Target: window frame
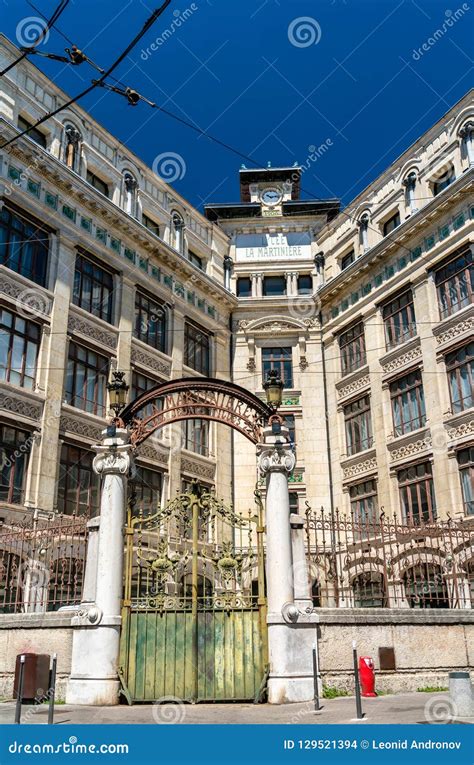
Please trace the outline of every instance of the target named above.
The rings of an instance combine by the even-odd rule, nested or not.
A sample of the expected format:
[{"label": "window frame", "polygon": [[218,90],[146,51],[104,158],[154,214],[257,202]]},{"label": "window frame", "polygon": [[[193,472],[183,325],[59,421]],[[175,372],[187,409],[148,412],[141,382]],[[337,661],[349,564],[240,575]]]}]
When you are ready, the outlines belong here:
[{"label": "window frame", "polygon": [[[0,502],[15,505],[22,505],[24,501],[27,475],[29,464],[29,458],[31,450],[32,433],[25,428],[21,428],[2,420],[0,424],[0,453],[6,457],[1,459],[0,478]],[[6,429],[15,433],[13,442],[7,440],[5,434]],[[4,484],[4,476],[7,470],[8,472]],[[20,439],[19,434],[25,437]],[[26,449],[21,447],[28,445]]]},{"label": "window frame", "polygon": [[409,287],[399,292],[390,299],[382,304],[382,316],[384,327],[386,350],[388,351],[408,341],[417,335],[417,330],[413,291]]},{"label": "window frame", "polygon": [[[421,370],[418,368],[407,373],[390,382],[389,387],[394,435],[397,437],[409,433],[426,425],[426,410],[424,398],[424,391]],[[396,413],[397,415],[397,406],[400,413],[399,422],[397,425]],[[403,419],[408,406],[409,419]],[[406,382],[406,386],[401,387],[403,382]],[[414,391],[415,400],[413,400],[412,393]],[[416,377],[412,382],[408,379]]]},{"label": "window frame", "polygon": [[[252,297],[252,281],[251,277],[238,277],[236,281],[236,296],[244,298]],[[247,294],[240,294],[240,286],[242,282],[248,283],[248,287]]]},{"label": "window frame", "polygon": [[377,523],[378,517],[378,506],[377,483],[375,478],[371,478],[354,484],[349,487],[349,494],[351,514],[354,523],[369,529]]},{"label": "window frame", "polygon": [[[466,410],[474,406],[474,340],[472,342],[462,345],[445,355],[445,360],[452,414],[457,414]],[[455,399],[453,395],[454,384],[456,390],[459,395],[459,399]],[[466,357],[460,361],[459,356],[463,352]],[[464,396],[464,385],[468,392]],[[464,367],[466,371],[463,378],[463,373]]]},{"label": "window frame", "polygon": [[[105,418],[107,411],[107,392],[106,387],[109,376],[110,358],[105,356],[85,345],[72,341],[69,344],[66,374],[65,396],[68,404],[88,413]],[[82,386],[83,393],[87,393],[87,388],[91,379],[94,381],[94,396],[91,400],[83,395],[79,396],[75,391],[79,367],[85,368],[86,372],[83,376],[84,380]],[[98,364],[94,365],[89,360],[89,354],[94,354],[97,358]],[[90,378],[87,374],[87,369],[95,373]],[[80,352],[85,353],[85,360],[79,357]],[[71,389],[68,387],[71,378]],[[84,405],[77,403],[82,401]]]},{"label": "window frame", "polygon": [[[163,471],[144,464],[138,464],[136,476],[131,483],[132,492],[135,500],[135,513],[142,509],[144,517],[156,513],[160,506],[163,489]],[[148,495],[146,500],[143,498]]]},{"label": "window frame", "polygon": [[[411,464],[396,471],[402,516],[405,523],[409,526],[417,526],[423,523],[432,523],[436,521],[437,515],[436,500],[434,486],[432,464],[428,461]],[[427,502],[427,513],[423,512],[423,508],[422,487],[423,487]],[[417,509],[415,513],[412,511],[415,506],[414,499],[416,499],[416,505]],[[410,471],[416,471],[414,476],[410,476]],[[412,487],[415,492],[415,497],[411,489]],[[401,479],[405,473],[407,477]],[[423,475],[420,471],[424,469]]]},{"label": "window frame", "polygon": [[[313,294],[313,278],[311,274],[298,274],[297,281],[297,291],[298,295],[303,296],[309,296]],[[301,284],[303,280],[308,280],[309,287],[307,288],[302,287]]]},{"label": "window frame", "polygon": [[[285,275],[272,275],[268,274],[263,276],[262,283],[262,297],[282,297],[287,296],[287,281]],[[268,291],[268,287],[272,280],[274,284],[277,282],[283,286],[283,290],[275,292],[276,291]]]},{"label": "window frame", "polygon": [[[208,457],[210,453],[210,420],[197,417],[188,419],[184,420],[183,425],[183,434],[184,448],[198,455]],[[197,421],[201,424],[199,426],[195,425]]]},{"label": "window frame", "polygon": [[[293,347],[290,345],[286,346],[265,346],[261,348],[262,376],[263,385],[267,379],[269,372],[273,370],[277,371],[283,383],[283,389],[293,389],[294,384],[293,367]],[[289,355],[281,353],[283,351],[289,351]],[[267,354],[271,358],[264,358]]]},{"label": "window frame", "polygon": [[[168,350],[168,315],[164,303],[152,297],[138,287],[135,292],[133,336],[147,345],[165,354]],[[153,325],[157,325],[157,329],[151,333],[150,328]],[[143,332],[142,326],[147,327]]]},{"label": "window frame", "polygon": [[[463,308],[474,303],[474,279],[473,254],[470,247],[463,247],[453,253],[433,270],[440,318],[444,319],[455,314]],[[465,285],[466,293],[463,297],[461,289]],[[457,298],[457,302],[453,302],[453,296]],[[455,268],[458,261],[460,266]],[[451,268],[455,270],[450,273]]]},{"label": "window frame", "polygon": [[[42,328],[40,324],[15,313],[7,307],[0,305],[0,337],[8,335],[8,345],[5,363],[0,370],[0,380],[28,390],[34,390],[36,379],[38,357],[41,345],[42,335]],[[19,349],[16,341],[18,337],[21,348],[21,368],[12,368],[12,359]],[[35,347],[34,356],[34,366],[27,367],[30,346]],[[11,317],[11,326],[3,322],[4,313]],[[24,324],[24,330],[16,329],[19,323]],[[12,375],[19,375],[19,381],[12,380]],[[25,380],[31,381],[31,385],[25,385]],[[4,370],[5,376],[1,377]],[[33,336],[37,333],[36,338]]]},{"label": "window frame", "polygon": [[[371,415],[370,394],[365,394],[344,405],[343,409],[344,419],[344,425],[346,441],[346,450],[347,456],[352,456],[373,447],[373,437]],[[362,439],[362,433],[365,426],[366,436]]]},{"label": "window frame", "polygon": [[20,114],[19,113],[18,118],[17,128],[22,132],[25,130],[29,129],[27,136],[31,138],[34,142],[42,148],[47,150],[47,138],[46,134],[39,130],[27,119]]},{"label": "window frame", "polygon": [[184,330],[184,365],[205,376],[209,377],[211,369],[211,351],[213,334],[206,329],[186,319]]},{"label": "window frame", "polygon": [[[359,320],[343,331],[339,334],[338,339],[341,361],[341,368],[342,376],[345,376],[365,366],[367,362],[365,339],[365,329],[363,320]],[[354,334],[359,327],[361,330],[358,334]],[[355,348],[355,355],[353,352]]]},{"label": "window frame", "polygon": [[382,232],[384,238],[393,231],[400,225],[401,221],[400,211],[398,210],[383,222],[382,227]]},{"label": "window frame", "polygon": [[104,181],[101,177],[91,170],[87,168],[86,175],[86,182],[92,187],[104,196],[110,199],[110,184]]},{"label": "window frame", "polygon": [[[50,249],[50,231],[36,220],[8,205],[4,205],[0,212],[0,263],[16,273],[45,288],[47,283]],[[25,269],[25,261],[27,257],[31,259],[33,266],[29,269]],[[12,247],[15,243],[15,236],[18,237],[18,252],[12,252]],[[12,267],[13,258],[18,261],[18,268]],[[28,245],[32,245],[32,251],[29,255],[26,250]],[[28,237],[26,233],[27,228],[33,229]],[[3,241],[1,233],[3,229],[5,237]],[[37,267],[40,260],[42,267]]]},{"label": "window frame", "polygon": [[[85,517],[90,518],[98,515],[100,508],[100,478],[95,473],[92,465],[94,456],[93,452],[83,446],[68,442],[64,442],[61,446],[59,461],[60,466],[57,487],[56,505],[60,514],[75,517]],[[87,487],[87,502],[81,502],[81,494],[84,489],[84,476],[88,476]],[[68,498],[68,493],[75,493],[75,500],[72,504]],[[78,469],[75,485],[70,486],[75,473],[74,469]],[[68,513],[67,508],[73,504],[74,510]]]},{"label": "window frame", "polygon": [[[114,293],[114,273],[86,253],[79,251],[76,256],[72,300],[73,304],[86,311],[92,315],[108,323],[113,323]],[[98,287],[100,294],[99,309],[94,307],[94,291]],[[84,283],[87,278],[90,282],[90,296],[87,300],[84,292]],[[104,311],[104,304],[105,300],[104,293],[107,289],[108,293],[106,300],[108,301]],[[87,264],[92,268],[92,274],[87,274]],[[96,272],[100,272],[100,278],[96,278]]]},{"label": "window frame", "polygon": [[353,249],[351,250],[341,257],[340,264],[340,270],[342,271],[349,267],[355,260],[355,250]]},{"label": "window frame", "polygon": [[456,455],[460,477],[461,489],[464,511],[466,515],[474,515],[474,446],[470,445],[457,451]]}]

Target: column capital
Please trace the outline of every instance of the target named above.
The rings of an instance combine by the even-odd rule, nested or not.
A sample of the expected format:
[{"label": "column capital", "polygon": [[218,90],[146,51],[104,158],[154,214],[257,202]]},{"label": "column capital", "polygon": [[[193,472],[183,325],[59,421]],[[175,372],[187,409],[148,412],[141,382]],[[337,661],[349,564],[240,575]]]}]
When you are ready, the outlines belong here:
[{"label": "column capital", "polygon": [[93,460],[93,469],[96,474],[101,476],[110,475],[121,475],[133,477],[135,473],[135,466],[132,451],[132,446],[129,442],[129,435],[127,430],[117,428],[115,436],[109,436],[107,429],[103,431],[103,443],[92,447],[97,453]]},{"label": "column capital", "polygon": [[[296,457],[293,448],[290,443],[279,439],[271,435],[267,435],[268,442],[257,445],[258,461],[259,469],[262,475],[276,472],[285,473],[290,476],[296,465]],[[285,432],[286,428],[282,428],[282,437],[286,437]]]}]

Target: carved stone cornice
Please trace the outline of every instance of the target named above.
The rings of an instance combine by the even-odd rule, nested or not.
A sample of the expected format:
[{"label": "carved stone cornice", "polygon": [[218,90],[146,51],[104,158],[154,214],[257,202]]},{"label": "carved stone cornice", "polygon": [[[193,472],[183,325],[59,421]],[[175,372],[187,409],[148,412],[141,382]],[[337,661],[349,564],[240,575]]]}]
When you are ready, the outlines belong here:
[{"label": "carved stone cornice", "polygon": [[430,435],[426,435],[425,437],[416,439],[404,444],[397,446],[394,444],[389,445],[390,460],[393,462],[399,461],[408,458],[410,458],[423,452],[430,451],[432,447],[432,439]]},{"label": "carved stone cornice", "polygon": [[314,328],[320,328],[320,323],[318,317],[314,316],[306,318],[299,318],[288,316],[270,315],[272,316],[261,317],[251,320],[238,320],[237,327],[237,331],[243,331],[247,334],[254,334],[260,336],[280,334],[300,334]]},{"label": "carved stone cornice", "polygon": [[215,474],[216,468],[215,464],[202,462],[188,458],[181,458],[181,471],[195,476],[213,481],[215,478]]},{"label": "carved stone cornice", "polygon": [[376,457],[372,457],[357,463],[348,465],[343,468],[343,479],[348,479],[362,474],[376,471],[377,467],[377,461]]},{"label": "carved stone cornice", "polygon": [[341,399],[353,394],[370,385],[370,375],[368,372],[368,367],[364,366],[363,368],[350,376],[345,377],[344,379],[335,384],[338,392],[338,398]]},{"label": "carved stone cornice", "polygon": [[93,321],[73,313],[71,313],[68,320],[68,332],[72,334],[78,334],[90,340],[96,341],[108,349],[115,350],[117,346],[117,335],[113,332],[100,327]]},{"label": "carved stone cornice", "polygon": [[135,455],[137,459],[144,459],[159,463],[163,465],[167,465],[169,453],[163,448],[159,448],[154,446],[149,442],[140,445],[137,449]]},{"label": "carved stone cornice", "polygon": [[422,356],[422,352],[418,337],[414,342],[414,346],[404,350],[403,347],[388,354],[380,360],[383,375],[388,375],[403,369],[408,368],[413,364],[421,360]]},{"label": "carved stone cornice", "polygon": [[474,436],[474,418],[471,417],[471,419],[465,422],[460,423],[453,427],[448,427],[447,434],[449,440],[455,440]]},{"label": "carved stone cornice", "polygon": [[12,393],[4,391],[0,391],[0,409],[32,420],[38,423],[41,419],[43,405],[40,402],[36,403],[20,395],[16,395]]},{"label": "carved stone cornice", "polygon": [[60,419],[60,424],[59,426],[60,432],[69,433],[86,438],[94,442],[100,441],[101,435],[103,428],[103,424],[96,424],[88,421],[84,418],[73,416],[69,414],[63,414]]},{"label": "carved stone cornice", "polygon": [[131,360],[132,364],[137,364],[145,367],[166,377],[169,377],[171,373],[171,361],[169,362],[161,358],[157,355],[154,355],[152,349],[148,352],[134,344],[132,345],[131,356]]},{"label": "carved stone cornice", "polygon": [[11,278],[4,273],[0,272],[0,293],[1,293],[15,300],[18,312],[26,318],[45,318],[49,317],[52,309],[52,300],[46,291],[39,286],[35,285],[34,286],[25,284],[15,278]]},{"label": "carved stone cornice", "polygon": [[[457,341],[463,337],[470,338],[474,330],[474,307],[471,306],[471,310],[461,317],[458,317],[457,321],[444,324],[438,327],[434,328],[433,333],[435,334],[438,347],[439,346],[444,346]],[[444,349],[438,348],[438,353]]]}]

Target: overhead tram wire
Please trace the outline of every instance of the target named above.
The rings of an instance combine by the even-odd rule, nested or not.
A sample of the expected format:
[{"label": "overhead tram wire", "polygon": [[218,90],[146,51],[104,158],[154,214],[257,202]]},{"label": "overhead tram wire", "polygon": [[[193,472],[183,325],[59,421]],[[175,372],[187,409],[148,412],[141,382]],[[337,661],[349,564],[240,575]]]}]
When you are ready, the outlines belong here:
[{"label": "overhead tram wire", "polygon": [[102,84],[103,81],[112,74],[112,73],[129,54],[146,33],[154,24],[158,18],[162,15],[170,4],[172,0],[166,0],[159,8],[154,11],[145,23],[143,27],[109,68],[103,73],[99,79],[94,81],[84,90],[76,96],[49,113],[45,115],[34,124],[30,126],[13,137],[0,146],[0,149],[4,149],[45,122],[83,98]]},{"label": "overhead tram wire", "polygon": [[61,0],[61,1],[52,15],[50,19],[43,17],[47,24],[31,46],[22,48],[22,53],[16,60],[12,62],[0,72],[0,77],[3,76],[16,66],[26,57],[30,54],[36,52],[36,48],[46,36],[49,31],[53,28],[57,20],[58,20],[69,4],[70,0]]}]

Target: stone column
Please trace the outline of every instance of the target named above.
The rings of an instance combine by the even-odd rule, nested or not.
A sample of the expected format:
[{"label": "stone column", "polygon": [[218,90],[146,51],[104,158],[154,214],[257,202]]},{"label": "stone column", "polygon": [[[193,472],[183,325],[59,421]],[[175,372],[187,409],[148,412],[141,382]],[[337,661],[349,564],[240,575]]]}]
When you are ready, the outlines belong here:
[{"label": "stone column", "polygon": [[93,463],[94,471],[103,478],[97,553],[97,567],[94,603],[83,603],[77,617],[72,622],[74,627],[71,672],[66,695],[67,703],[90,705],[113,705],[118,703],[119,682],[117,673],[119,657],[123,576],[124,542],[123,535],[128,477],[133,475],[134,465],[127,430],[117,429],[113,435],[109,435],[107,429],[103,433],[103,443],[95,447],[97,453]]},{"label": "stone column", "polygon": [[294,596],[295,605],[301,610],[312,610],[311,586],[307,561],[305,543],[304,518],[298,514],[290,514],[291,538],[292,538],[293,574]]},{"label": "stone column", "polygon": [[474,121],[468,121],[461,129],[459,132],[461,139],[464,140],[466,148],[466,152],[469,164],[469,168],[470,167],[474,166]]}]

